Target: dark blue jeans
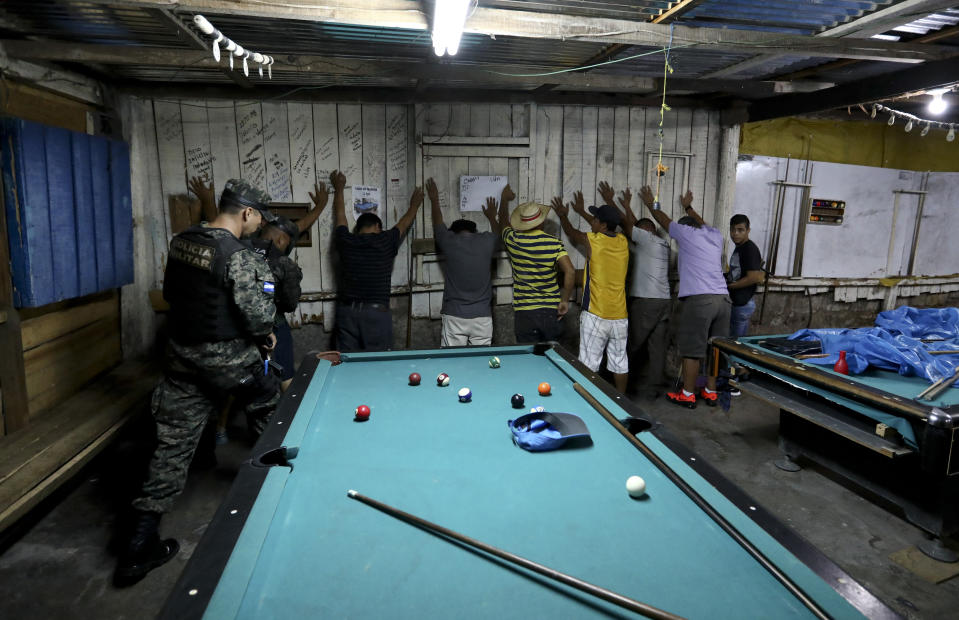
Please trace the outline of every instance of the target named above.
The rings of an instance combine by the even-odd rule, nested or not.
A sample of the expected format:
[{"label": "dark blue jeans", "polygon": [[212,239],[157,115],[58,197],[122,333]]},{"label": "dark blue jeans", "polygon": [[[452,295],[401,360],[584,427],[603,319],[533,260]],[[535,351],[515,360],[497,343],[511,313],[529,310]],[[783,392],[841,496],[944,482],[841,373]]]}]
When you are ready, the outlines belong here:
[{"label": "dark blue jeans", "polygon": [[361,303],[337,302],[336,310],[335,343],[337,350],[344,352],[370,350],[389,350],[392,345],[392,318],[387,305]]},{"label": "dark blue jeans", "polygon": [[563,333],[564,321],[558,320],[556,308],[546,308],[542,309],[514,311],[514,331],[517,344],[526,344],[558,340]]}]

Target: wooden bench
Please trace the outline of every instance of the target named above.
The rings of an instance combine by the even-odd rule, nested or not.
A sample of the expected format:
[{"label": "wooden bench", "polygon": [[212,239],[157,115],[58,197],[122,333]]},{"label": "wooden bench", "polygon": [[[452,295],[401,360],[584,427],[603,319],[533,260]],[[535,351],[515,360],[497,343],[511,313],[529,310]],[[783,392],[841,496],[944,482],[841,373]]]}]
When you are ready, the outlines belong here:
[{"label": "wooden bench", "polygon": [[94,381],[63,402],[55,406],[23,430],[0,438],[0,531],[6,529],[64,483],[108,444],[131,418],[148,406],[150,393],[157,383],[161,374],[158,362],[132,361],[122,364]]}]

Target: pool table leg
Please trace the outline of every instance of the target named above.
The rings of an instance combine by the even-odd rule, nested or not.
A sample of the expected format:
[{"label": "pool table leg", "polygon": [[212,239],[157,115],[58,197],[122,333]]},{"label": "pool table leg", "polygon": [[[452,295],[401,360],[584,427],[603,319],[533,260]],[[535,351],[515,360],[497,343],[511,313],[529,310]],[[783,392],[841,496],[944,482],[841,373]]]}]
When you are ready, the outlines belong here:
[{"label": "pool table leg", "polygon": [[929,539],[927,539],[917,545],[917,548],[924,554],[934,559],[942,562],[953,563],[959,561],[959,553],[950,549],[943,544],[940,537],[936,536]]},{"label": "pool table leg", "polygon": [[789,455],[784,453],[782,458],[775,460],[774,464],[778,469],[789,472],[796,472],[801,471],[802,467],[792,459],[794,458]]}]

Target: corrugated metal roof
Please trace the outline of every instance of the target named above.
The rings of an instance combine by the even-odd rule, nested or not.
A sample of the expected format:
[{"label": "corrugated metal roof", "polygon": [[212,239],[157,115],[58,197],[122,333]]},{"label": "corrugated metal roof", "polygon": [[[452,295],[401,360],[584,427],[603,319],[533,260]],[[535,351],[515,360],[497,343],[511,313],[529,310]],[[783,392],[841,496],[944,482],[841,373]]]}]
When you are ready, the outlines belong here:
[{"label": "corrugated metal roof", "polygon": [[[74,0],[7,0],[0,4],[0,36],[126,46],[189,48],[196,46],[156,9]],[[429,31],[296,20],[257,18],[212,13],[207,15],[217,28],[248,49],[273,55],[281,62],[295,55],[317,55],[361,59],[403,59],[435,63]],[[893,4],[893,0],[706,0],[677,19],[683,25],[808,34],[818,33]],[[580,67],[602,56],[609,46],[600,43],[470,34],[464,34],[457,57],[440,61],[447,65],[487,63],[517,67],[517,74],[541,67],[543,73]],[[831,59],[786,55],[757,56],[747,51],[737,53],[703,48],[674,50],[671,55],[672,77],[697,78],[756,57],[763,61],[730,76],[741,79],[759,79],[825,65],[821,80],[840,82],[903,68],[897,63],[857,63],[847,68],[830,66]],[[566,15],[645,20],[674,3],[664,0],[478,0],[482,7]],[[126,80],[221,83],[228,78],[218,70],[189,68],[171,69],[140,66],[117,68],[116,74]],[[335,80],[339,84],[392,86],[397,80],[391,78],[347,77],[283,71],[279,63],[275,69],[272,84],[325,84]],[[959,25],[959,9],[950,9],[916,19],[895,29],[893,33],[907,40]],[[591,69],[594,74],[660,77],[664,68],[661,52]],[[615,47],[614,58],[624,58],[655,49],[642,46]],[[525,83],[481,85],[463,81],[462,86],[519,89],[527,88]],[[192,29],[192,14],[184,12],[178,16],[184,26]],[[532,87],[545,79],[530,79]],[[405,86],[411,80],[398,79]]]},{"label": "corrugated metal roof", "polygon": [[814,34],[839,25],[890,4],[892,0],[873,2],[846,0],[708,0],[682,16],[682,24],[737,29],[747,29],[798,34]]},{"label": "corrugated metal roof", "polygon": [[0,4],[0,28],[15,36],[31,36],[78,42],[102,44],[177,47],[190,47],[177,35],[173,26],[157,18],[156,11],[132,7],[112,7],[96,3],[65,0],[8,0]]},{"label": "corrugated metal roof", "polygon": [[657,15],[659,11],[667,9],[672,2],[668,0],[617,0],[613,1],[593,0],[479,0],[479,4],[484,7],[519,10],[535,12],[567,15],[639,20]]},{"label": "corrugated metal roof", "polygon": [[[669,77],[686,78],[698,77],[750,58],[753,54],[737,54],[704,49],[678,49],[671,51],[669,59],[673,71]],[[647,48],[635,46],[621,54],[620,59],[647,51],[654,51],[655,53],[605,66],[602,70],[612,73],[622,74],[626,73],[634,75],[653,77],[663,77],[665,55],[657,50],[662,48]]]}]

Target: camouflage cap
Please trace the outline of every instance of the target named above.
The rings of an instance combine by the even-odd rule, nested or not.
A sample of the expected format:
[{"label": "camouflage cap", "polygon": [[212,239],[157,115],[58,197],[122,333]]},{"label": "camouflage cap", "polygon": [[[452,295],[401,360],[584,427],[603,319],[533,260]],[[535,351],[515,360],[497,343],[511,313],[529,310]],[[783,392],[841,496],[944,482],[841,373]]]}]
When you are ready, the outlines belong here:
[{"label": "camouflage cap", "polygon": [[264,191],[254,186],[247,181],[242,179],[229,179],[225,185],[221,197],[221,205],[224,200],[238,205],[242,207],[251,207],[259,210],[266,221],[271,223],[275,221],[276,217],[269,209],[267,205],[270,203],[271,199],[270,195]]}]

